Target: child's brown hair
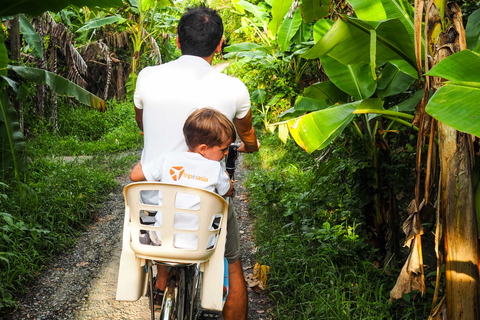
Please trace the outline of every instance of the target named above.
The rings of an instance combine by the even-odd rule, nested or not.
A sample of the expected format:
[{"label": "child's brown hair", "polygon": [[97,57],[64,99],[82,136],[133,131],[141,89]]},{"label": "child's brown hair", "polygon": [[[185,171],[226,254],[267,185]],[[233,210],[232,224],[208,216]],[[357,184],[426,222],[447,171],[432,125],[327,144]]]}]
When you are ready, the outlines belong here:
[{"label": "child's brown hair", "polygon": [[184,123],[183,131],[187,146],[190,150],[194,150],[198,146],[205,143],[208,147],[221,146],[230,139],[233,143],[236,139],[236,132],[233,124],[227,117],[217,110],[210,108],[203,108],[193,111]]}]

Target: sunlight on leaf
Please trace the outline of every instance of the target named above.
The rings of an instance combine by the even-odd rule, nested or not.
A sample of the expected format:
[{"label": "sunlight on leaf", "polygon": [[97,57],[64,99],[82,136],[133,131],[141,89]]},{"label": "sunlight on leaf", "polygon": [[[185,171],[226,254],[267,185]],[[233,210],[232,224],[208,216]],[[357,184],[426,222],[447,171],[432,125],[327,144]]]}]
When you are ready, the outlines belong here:
[{"label": "sunlight on leaf", "polygon": [[357,101],[352,103],[336,106],[322,110],[310,113],[301,117],[288,121],[290,133],[298,145],[310,153],[316,150],[324,147],[348,125],[354,117],[353,111],[357,108],[361,101]]}]

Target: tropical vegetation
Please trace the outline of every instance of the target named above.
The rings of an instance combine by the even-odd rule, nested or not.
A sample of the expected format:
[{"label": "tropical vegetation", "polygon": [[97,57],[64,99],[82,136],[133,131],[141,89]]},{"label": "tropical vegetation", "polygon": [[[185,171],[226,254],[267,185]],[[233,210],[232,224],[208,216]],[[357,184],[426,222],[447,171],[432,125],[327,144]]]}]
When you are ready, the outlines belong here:
[{"label": "tropical vegetation", "polygon": [[[477,319],[480,313],[478,240],[480,203],[479,118],[480,12],[474,1],[416,0],[281,0],[257,1],[235,0],[230,2],[208,1],[225,18],[227,46],[215,62],[229,61],[226,72],[241,78],[250,89],[254,120],[263,147],[259,153],[246,156],[246,163],[251,169],[247,183],[252,211],[256,219],[257,259],[271,268],[266,287],[275,306],[271,316],[282,319]],[[70,245],[65,235],[78,232],[92,217],[92,210],[115,185],[113,177],[129,167],[141,145],[141,135],[135,127],[130,101],[138,71],[147,65],[167,62],[180,55],[174,44],[175,24],[184,6],[199,3],[144,0],[64,0],[51,4],[27,0],[12,2],[0,9],[4,24],[0,53],[1,149],[2,155],[0,203],[2,234],[0,260],[2,276],[0,309],[13,308],[18,294],[55,251],[53,244]],[[85,161],[64,162],[62,156],[89,156]],[[56,192],[46,191],[52,181],[62,181]],[[119,164],[104,171],[105,161]],[[109,155],[121,153],[120,161]],[[68,212],[60,219],[55,213]]]}]

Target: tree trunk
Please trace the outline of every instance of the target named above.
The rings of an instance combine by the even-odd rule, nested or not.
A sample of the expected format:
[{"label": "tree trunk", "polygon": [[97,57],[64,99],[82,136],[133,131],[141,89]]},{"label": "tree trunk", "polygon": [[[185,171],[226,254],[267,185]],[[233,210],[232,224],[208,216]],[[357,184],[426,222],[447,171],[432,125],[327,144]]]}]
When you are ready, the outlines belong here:
[{"label": "tree trunk", "polygon": [[444,224],[444,238],[446,254],[446,274],[447,314],[449,320],[475,320],[480,319],[480,312],[478,304],[479,293],[478,288],[479,273],[478,268],[478,236],[471,173],[472,164],[470,154],[470,143],[467,135],[459,132],[439,122],[439,128],[441,179],[441,198],[440,203]]},{"label": "tree trunk", "polygon": [[[36,98],[35,107],[36,115],[43,118],[45,115],[45,108],[47,96],[47,85],[36,85],[37,90],[36,94]],[[47,70],[47,62],[45,56],[45,36],[43,26],[43,16],[37,17],[38,21],[36,30],[39,35],[41,40],[42,50],[42,59],[36,59],[35,62],[36,67],[40,69]]]},{"label": "tree trunk", "polygon": [[[54,91],[50,91],[50,104],[51,106],[50,121],[53,125],[53,129],[58,129],[58,106],[57,95]],[[57,66],[57,56],[56,45],[55,41],[49,45],[50,47],[50,55],[49,53],[50,62],[49,71],[56,74],[58,69]]]},{"label": "tree trunk", "polygon": [[[11,48],[11,59],[17,63],[21,61],[20,48],[21,50],[21,42],[19,24],[19,16],[17,13],[10,22],[10,30],[9,34],[10,34],[11,45],[10,50]],[[21,132],[24,133],[24,128],[23,107],[23,103],[13,99],[13,105],[17,112]]]},{"label": "tree trunk", "polygon": [[[446,292],[447,320],[480,320],[479,299],[479,271],[478,234],[475,209],[474,192],[472,183],[473,153],[473,144],[469,136],[439,122],[438,129],[441,183],[439,205],[444,227],[444,235],[446,271]],[[426,15],[426,29],[427,39],[431,39],[437,30],[441,29],[435,43],[429,43],[429,52],[433,66],[450,55],[466,48],[461,9],[457,5],[440,1],[434,1],[428,5]],[[442,79],[432,78],[432,88],[437,89],[442,85]]]},{"label": "tree trunk", "polygon": [[118,65],[117,71],[116,88],[116,98],[119,100],[124,96],[125,92],[124,73],[124,68],[122,63],[121,61]]}]

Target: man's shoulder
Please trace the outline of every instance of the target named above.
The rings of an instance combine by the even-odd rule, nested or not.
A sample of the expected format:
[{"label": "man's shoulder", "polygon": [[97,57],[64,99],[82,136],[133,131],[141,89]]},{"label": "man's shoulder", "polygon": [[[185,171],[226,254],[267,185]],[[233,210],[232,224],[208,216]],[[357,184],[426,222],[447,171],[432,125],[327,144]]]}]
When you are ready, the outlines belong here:
[{"label": "man's shoulder", "polygon": [[178,60],[174,60],[161,64],[152,66],[148,66],[144,68],[140,71],[140,74],[145,74],[168,68],[176,64],[177,63],[176,61]]},{"label": "man's shoulder", "polygon": [[225,87],[226,88],[230,88],[231,90],[235,90],[241,88],[245,88],[246,90],[246,86],[239,78],[228,75],[224,73],[219,72],[216,70],[212,68],[212,72],[210,74],[215,81],[221,86]]}]

